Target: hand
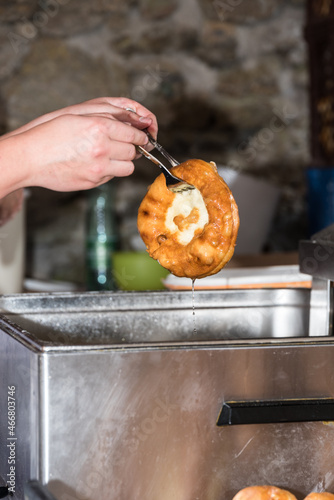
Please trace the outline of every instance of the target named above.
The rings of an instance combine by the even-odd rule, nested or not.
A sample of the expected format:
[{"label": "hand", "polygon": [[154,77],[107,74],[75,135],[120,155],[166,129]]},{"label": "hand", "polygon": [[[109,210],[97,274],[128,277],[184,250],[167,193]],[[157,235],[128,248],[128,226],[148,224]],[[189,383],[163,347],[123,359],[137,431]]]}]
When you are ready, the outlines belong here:
[{"label": "hand", "polygon": [[[27,179],[26,185],[40,186],[58,191],[69,191],[89,189],[105,182],[116,176],[126,176],[131,174],[134,169],[133,161],[137,154],[135,145],[146,145],[148,140],[145,133],[132,126],[102,114],[86,115],[64,114],[34,127],[22,133],[25,146],[24,150],[27,157],[33,159],[28,166]],[[12,138],[19,141],[21,133]]]},{"label": "hand", "polygon": [[7,135],[7,136],[16,134],[29,129],[35,126],[65,114],[93,114],[106,113],[116,119],[125,123],[128,123],[139,129],[148,128],[148,130],[155,139],[157,138],[158,125],[155,115],[153,114],[143,106],[135,101],[127,98],[119,97],[114,98],[110,97],[103,97],[90,100],[82,103],[69,106],[46,114],[32,121]]},{"label": "hand", "polygon": [[[30,186],[39,186],[58,191],[71,191],[89,189],[105,182],[115,176],[123,176],[131,174],[134,168],[133,160],[137,157],[136,145],[145,146],[148,142],[147,136],[141,129],[147,128],[155,138],[157,134],[157,124],[155,116],[138,103],[124,98],[100,98],[49,113],[2,137],[0,141],[0,155],[2,159],[2,183],[0,187],[0,198],[15,189]],[[126,110],[124,107],[134,109],[135,112]]]}]

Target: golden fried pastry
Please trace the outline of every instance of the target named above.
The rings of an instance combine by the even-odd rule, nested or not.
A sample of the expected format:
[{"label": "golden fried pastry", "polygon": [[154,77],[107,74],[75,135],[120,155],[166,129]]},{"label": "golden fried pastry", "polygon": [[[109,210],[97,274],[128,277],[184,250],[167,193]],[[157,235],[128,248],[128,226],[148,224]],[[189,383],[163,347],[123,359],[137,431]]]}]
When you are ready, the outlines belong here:
[{"label": "golden fried pastry", "polygon": [[264,485],[265,486],[250,486],[245,488],[241,490],[234,496],[233,500],[296,500],[296,498],[293,494],[286,490],[281,489],[277,487]]},{"label": "golden fried pastry", "polygon": [[230,190],[225,182],[219,175],[215,164],[196,159],[191,159],[170,170],[174,175],[194,185],[196,189],[174,193],[167,189],[165,179],[162,173],[151,185],[139,208],[138,215],[138,229],[150,255],[173,274],[180,277],[188,277],[192,279],[200,278],[217,273],[233,256],[239,225],[238,208]]},{"label": "golden fried pastry", "polygon": [[313,492],[306,496],[304,500],[334,500],[334,494],[327,492]]}]

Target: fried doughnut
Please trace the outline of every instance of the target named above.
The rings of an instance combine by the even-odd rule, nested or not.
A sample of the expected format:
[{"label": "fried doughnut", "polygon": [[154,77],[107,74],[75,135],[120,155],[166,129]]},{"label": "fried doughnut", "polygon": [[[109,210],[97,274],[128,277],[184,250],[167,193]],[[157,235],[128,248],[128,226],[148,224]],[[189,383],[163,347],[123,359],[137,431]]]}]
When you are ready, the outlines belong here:
[{"label": "fried doughnut", "polygon": [[217,273],[233,256],[239,225],[238,208],[230,190],[225,182],[219,175],[215,164],[196,159],[192,159],[170,169],[173,174],[195,186],[196,190],[184,191],[175,194],[168,189],[163,174],[159,175],[150,187],[139,208],[138,215],[138,229],[150,255],[173,274],[180,277],[188,277],[192,279],[200,278]]},{"label": "fried doughnut", "polygon": [[327,492],[313,492],[306,496],[304,500],[334,500],[334,494]]},{"label": "fried doughnut", "polygon": [[250,486],[245,488],[241,490],[234,496],[233,500],[297,500],[293,494],[286,490],[281,489],[277,487],[264,485],[265,486]]}]

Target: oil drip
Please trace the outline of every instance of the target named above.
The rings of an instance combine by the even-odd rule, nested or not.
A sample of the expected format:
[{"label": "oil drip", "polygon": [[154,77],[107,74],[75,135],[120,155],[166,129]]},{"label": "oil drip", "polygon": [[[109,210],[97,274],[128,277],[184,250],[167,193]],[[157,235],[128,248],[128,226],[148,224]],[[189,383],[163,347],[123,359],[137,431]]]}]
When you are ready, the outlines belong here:
[{"label": "oil drip", "polygon": [[192,279],[192,301],[193,319],[193,334],[196,335],[197,333],[196,323],[195,308],[194,294],[195,290],[195,279]]}]

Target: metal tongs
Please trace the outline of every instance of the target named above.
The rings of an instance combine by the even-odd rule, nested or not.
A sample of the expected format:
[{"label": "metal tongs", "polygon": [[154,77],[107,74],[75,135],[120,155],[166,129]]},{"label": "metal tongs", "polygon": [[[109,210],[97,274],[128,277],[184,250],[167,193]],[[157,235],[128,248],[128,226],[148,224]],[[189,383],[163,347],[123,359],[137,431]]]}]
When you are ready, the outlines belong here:
[{"label": "metal tongs", "polygon": [[[160,167],[165,177],[166,181],[166,185],[169,190],[173,192],[180,192],[189,191],[195,189],[194,186],[173,175],[163,163],[150,153],[140,146],[137,146],[137,150],[142,154],[148,159]],[[148,137],[150,143],[168,160],[172,167],[179,165],[179,163],[155,140],[147,130],[144,130]]]}]

